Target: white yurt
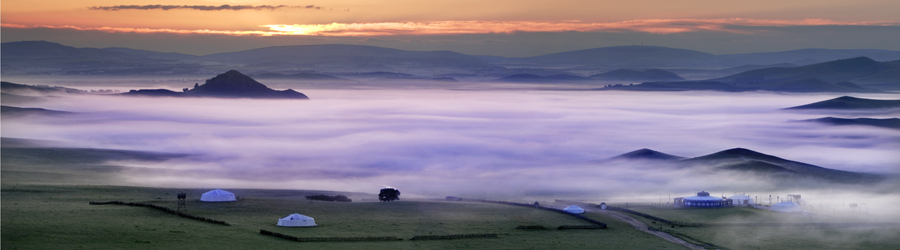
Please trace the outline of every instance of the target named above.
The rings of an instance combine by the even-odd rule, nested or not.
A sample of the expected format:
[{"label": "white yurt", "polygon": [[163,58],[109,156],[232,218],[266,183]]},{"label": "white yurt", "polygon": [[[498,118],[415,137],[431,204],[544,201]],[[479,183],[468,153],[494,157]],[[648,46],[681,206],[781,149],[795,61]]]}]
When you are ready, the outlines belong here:
[{"label": "white yurt", "polygon": [[781,212],[788,213],[797,213],[802,212],[802,207],[794,202],[788,201],[787,202],[783,202],[772,205],[770,208],[771,211]]},{"label": "white yurt", "polygon": [[317,226],[315,223],[314,218],[307,216],[295,213],[283,218],[279,219],[276,225],[284,227],[310,227]]},{"label": "white yurt", "polygon": [[219,189],[215,189],[202,194],[200,200],[206,202],[223,202],[236,201],[235,195],[233,193]]},{"label": "white yurt", "polygon": [[748,206],[753,204],[753,199],[750,197],[746,195],[735,195],[727,198],[731,200],[732,200],[732,205],[737,206]]},{"label": "white yurt", "polygon": [[585,210],[575,205],[571,205],[563,209],[565,211],[569,213],[576,214],[581,214],[585,212]]},{"label": "white yurt", "polygon": [[718,197],[710,196],[708,192],[702,191],[697,193],[697,196],[686,197],[682,198],[683,205],[681,206],[688,207],[725,207],[725,199]]}]

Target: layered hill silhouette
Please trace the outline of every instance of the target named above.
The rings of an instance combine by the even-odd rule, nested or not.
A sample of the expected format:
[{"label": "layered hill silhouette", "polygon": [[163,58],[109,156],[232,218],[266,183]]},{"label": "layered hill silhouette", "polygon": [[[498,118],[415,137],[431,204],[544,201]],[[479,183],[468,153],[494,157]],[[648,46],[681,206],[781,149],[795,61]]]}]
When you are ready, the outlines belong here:
[{"label": "layered hill silhouette", "polygon": [[532,74],[516,74],[508,76],[497,79],[497,81],[506,82],[534,83],[543,83],[562,82],[583,81],[587,81],[592,80],[589,78],[564,74],[551,75],[547,76],[543,76]]},{"label": "layered hill silhouette", "polygon": [[866,57],[857,57],[855,58],[845,59],[796,67],[776,67],[752,70],[721,78],[716,80],[741,84],[756,82],[765,82],[791,80],[809,78],[816,78],[830,82],[852,82],[864,84],[869,83],[884,83],[878,81],[900,82],[900,78],[890,78],[890,76],[900,73],[900,67],[894,65],[890,63],[876,61]]},{"label": "layered hill silhouette", "polygon": [[[421,79],[431,79],[439,75],[443,77],[482,77],[494,79],[515,74],[525,73],[543,76],[584,74],[575,72],[643,68],[713,70],[719,75],[747,70],[763,70],[720,80],[726,83],[738,83],[760,77],[780,77],[781,72],[770,67],[759,69],[760,65],[807,65],[854,57],[865,57],[880,61],[891,61],[886,64],[900,67],[900,51],[878,50],[843,50],[809,49],[777,52],[719,55],[690,50],[651,46],[627,46],[605,47],[528,57],[474,56],[448,51],[412,51],[368,46],[339,44],[279,46],[201,56],[125,48],[78,48],[45,41],[3,42],[0,55],[3,59],[2,74],[10,75],[195,75],[221,71],[238,67],[250,75],[273,73],[288,75],[308,73],[331,75],[381,71],[414,74]],[[792,79],[815,78],[831,83],[849,81],[866,88],[888,89],[896,86],[900,71],[888,70],[849,78],[833,75],[827,72],[792,77]],[[613,76],[608,77],[628,81],[673,81],[678,79]],[[625,75],[640,73],[629,72]],[[604,79],[608,76],[597,76]]]},{"label": "layered hill silhouette", "polygon": [[81,90],[57,86],[37,85],[32,85],[20,84],[3,81],[0,84],[0,92],[7,94],[26,96],[47,96],[56,95],[79,94],[87,94],[88,92]]},{"label": "layered hill silhouette", "polygon": [[600,161],[597,163],[603,163],[619,161],[653,161],[664,166],[675,167],[685,169],[691,169],[695,171],[715,171],[740,174],[748,174],[766,178],[773,178],[779,182],[824,181],[838,183],[853,184],[878,182],[886,178],[880,175],[830,169],[800,162],[792,161],[742,148],[734,148],[707,155],[691,158],[687,158],[671,155],[648,149],[641,149]]},{"label": "layered hill silhouette", "polygon": [[3,60],[2,74],[19,75],[112,75],[169,74],[191,74],[196,72],[203,66],[194,62],[185,61],[189,57],[182,57],[166,53],[118,48],[101,49],[97,48],[77,48],[56,43],[40,41],[3,42],[0,51],[0,56]]},{"label": "layered hill silhouette", "polygon": [[232,98],[263,98],[286,99],[310,99],[305,95],[290,89],[279,91],[273,90],[251,78],[235,70],[231,70],[207,80],[204,84],[197,86],[192,89],[187,89],[183,92],[177,92],[161,89],[151,89],[133,90],[122,95],[162,96],[171,97],[209,97]]},{"label": "layered hill silhouette", "polygon": [[854,125],[869,126],[885,128],[896,129],[900,129],[900,118],[888,118],[884,119],[872,118],[845,118],[827,117],[822,118],[806,120],[803,121],[812,122],[833,125]]},{"label": "layered hill silhouette", "polygon": [[4,105],[0,105],[0,115],[5,118],[17,117],[34,116],[43,116],[54,117],[70,115],[75,114],[74,112],[51,110],[40,108],[27,108],[8,106]]},{"label": "layered hill silhouette", "polygon": [[259,74],[250,75],[254,78],[261,79],[280,79],[303,80],[328,81],[349,81],[351,80],[325,74],[307,73],[284,74],[276,73],[261,73]]},{"label": "layered hill silhouette", "polygon": [[820,109],[848,110],[861,109],[877,109],[900,108],[900,100],[885,100],[869,99],[846,96],[836,98],[827,100],[804,105],[794,107],[786,108],[788,110]]},{"label": "layered hill silhouette", "polygon": [[539,56],[516,58],[510,58],[494,56],[483,56],[484,60],[503,66],[534,66],[584,68],[635,68],[658,67],[667,68],[676,67],[699,68],[722,68],[739,67],[749,65],[767,65],[784,64],[805,65],[856,57],[866,57],[881,61],[892,61],[900,59],[900,51],[868,49],[805,49],[775,52],[737,54],[715,55],[698,51],[652,46],[616,46],[555,53]]},{"label": "layered hill silhouette", "polygon": [[616,46],[563,52],[531,57],[506,59],[510,62],[547,66],[592,67],[612,67],[625,68],[648,67],[666,67],[708,65],[715,62],[715,55],[698,51],[652,46]]},{"label": "layered hill silhouette", "polygon": [[[853,93],[875,93],[884,91],[872,87],[887,89],[900,88],[900,78],[894,79],[881,78],[891,75],[895,71],[900,72],[900,67],[888,62],[879,62],[863,57],[859,57],[797,67],[777,67],[752,70],[721,78],[701,81],[647,82],[641,84],[626,86],[612,86],[608,89],[647,91],[672,91],[711,90],[737,92],[742,91],[763,91],[807,93],[814,92]],[[881,82],[865,82],[859,79],[876,78],[885,80]],[[868,85],[856,84],[862,82]]]},{"label": "layered hill silhouette", "polygon": [[306,45],[269,47],[243,51],[213,54],[200,57],[199,60],[226,63],[234,63],[250,67],[263,67],[276,69],[289,67],[332,72],[376,71],[391,71],[428,68],[434,69],[476,71],[504,69],[502,67],[491,64],[478,57],[449,51],[410,51],[369,46],[355,45],[327,44],[325,45]]},{"label": "layered hill silhouette", "polygon": [[590,76],[591,79],[609,81],[636,81],[640,82],[649,81],[676,81],[685,80],[685,79],[672,72],[659,69],[639,70],[620,69]]}]

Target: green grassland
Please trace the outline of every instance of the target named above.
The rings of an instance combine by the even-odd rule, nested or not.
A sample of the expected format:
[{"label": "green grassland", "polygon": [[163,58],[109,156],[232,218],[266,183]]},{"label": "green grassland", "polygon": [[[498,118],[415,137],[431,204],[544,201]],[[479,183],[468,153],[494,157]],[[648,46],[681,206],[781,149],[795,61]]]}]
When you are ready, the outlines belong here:
[{"label": "green grassland", "polygon": [[[890,226],[804,227],[786,226],[776,227],[772,226],[760,227],[676,227],[660,222],[653,224],[653,220],[637,216],[632,216],[658,229],[699,245],[706,244],[728,249],[896,249],[900,249],[900,226]],[[851,216],[824,214],[809,216],[774,212],[755,208],[683,209],[632,208],[634,210],[669,220],[692,223],[842,223],[897,222],[895,221],[883,221],[878,218],[859,214]]]},{"label": "green grassland", "polygon": [[[114,200],[149,203],[175,208],[177,203],[174,194],[182,190],[141,187],[68,185],[2,185],[2,191],[2,249],[259,249],[282,248],[327,249],[546,249],[569,248],[656,249],[684,249],[679,246],[636,230],[631,226],[600,214],[588,214],[592,218],[609,223],[609,229],[591,230],[554,230],[561,225],[583,225],[587,223],[570,216],[544,210],[496,204],[434,201],[366,202],[311,202],[301,197],[308,192],[284,190],[244,190],[240,202],[206,203],[195,200],[203,190],[188,190],[188,214],[229,222],[233,226],[223,226],[186,219],[149,208],[114,205],[89,205],[88,201],[105,201]],[[296,242],[258,234],[261,229],[299,237],[356,237],[395,236],[406,240],[383,242]],[[287,228],[275,226],[277,219],[292,213],[300,213],[314,217],[319,226],[310,228]],[[475,233],[497,233],[497,239],[470,239],[414,241],[407,240],[416,235],[472,234]],[[520,230],[514,228],[521,225],[542,225],[552,230]]]}]

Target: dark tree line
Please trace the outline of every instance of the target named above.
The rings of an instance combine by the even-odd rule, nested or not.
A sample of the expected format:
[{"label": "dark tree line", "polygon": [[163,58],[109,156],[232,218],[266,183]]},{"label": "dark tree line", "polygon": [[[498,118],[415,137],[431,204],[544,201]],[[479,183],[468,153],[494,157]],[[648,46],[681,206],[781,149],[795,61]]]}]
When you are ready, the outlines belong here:
[{"label": "dark tree line", "polygon": [[346,196],[342,195],[340,195],[330,196],[322,194],[315,194],[317,195],[313,195],[305,196],[306,199],[311,200],[330,201],[345,202],[349,202],[353,201]]}]

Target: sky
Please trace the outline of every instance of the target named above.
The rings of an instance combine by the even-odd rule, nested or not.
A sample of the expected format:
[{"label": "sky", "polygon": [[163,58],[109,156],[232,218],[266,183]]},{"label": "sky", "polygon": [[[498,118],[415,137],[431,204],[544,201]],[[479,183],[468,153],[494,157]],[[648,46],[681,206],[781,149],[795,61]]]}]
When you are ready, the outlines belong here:
[{"label": "sky", "polygon": [[89,0],[67,1],[39,0],[7,0],[1,2],[2,41],[44,40],[79,47],[123,47],[200,55],[282,45],[328,44],[335,43],[369,45],[411,50],[449,50],[468,54],[507,56],[531,56],[589,48],[640,44],[690,49],[717,54],[766,52],[808,48],[900,50],[900,2],[893,0],[800,0],[790,1],[768,0],[741,1],[725,0],[632,0],[628,1],[592,0],[521,1],[503,0],[496,1],[440,0],[431,1],[339,0],[334,1],[212,0],[177,1],[165,0]]}]

